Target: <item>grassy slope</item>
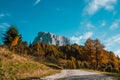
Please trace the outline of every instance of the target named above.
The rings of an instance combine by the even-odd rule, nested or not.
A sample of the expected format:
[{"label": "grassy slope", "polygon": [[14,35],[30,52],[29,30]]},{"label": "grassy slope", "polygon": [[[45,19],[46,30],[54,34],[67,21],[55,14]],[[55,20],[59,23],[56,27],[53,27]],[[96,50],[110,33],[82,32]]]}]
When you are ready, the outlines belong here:
[{"label": "grassy slope", "polygon": [[44,65],[37,62],[35,62],[30,59],[28,59],[13,53],[8,50],[4,48],[0,48],[0,80],[3,79],[1,80],[6,80],[10,79],[8,80],[19,79],[23,79],[31,77],[41,77],[52,74],[59,72],[60,71],[54,70]]}]

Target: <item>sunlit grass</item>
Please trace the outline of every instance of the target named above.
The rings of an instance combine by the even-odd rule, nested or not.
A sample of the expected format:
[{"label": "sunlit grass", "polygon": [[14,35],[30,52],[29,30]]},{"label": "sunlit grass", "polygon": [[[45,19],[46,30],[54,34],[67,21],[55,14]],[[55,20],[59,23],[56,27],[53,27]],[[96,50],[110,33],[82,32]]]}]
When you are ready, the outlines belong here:
[{"label": "sunlit grass", "polygon": [[6,49],[4,49],[0,48],[0,79],[5,80],[9,80],[22,79],[26,79],[30,77],[38,77],[38,78],[54,74],[60,72],[60,70],[54,70],[48,67],[43,64],[41,64],[37,62],[33,61],[30,59],[28,59],[13,53]]}]

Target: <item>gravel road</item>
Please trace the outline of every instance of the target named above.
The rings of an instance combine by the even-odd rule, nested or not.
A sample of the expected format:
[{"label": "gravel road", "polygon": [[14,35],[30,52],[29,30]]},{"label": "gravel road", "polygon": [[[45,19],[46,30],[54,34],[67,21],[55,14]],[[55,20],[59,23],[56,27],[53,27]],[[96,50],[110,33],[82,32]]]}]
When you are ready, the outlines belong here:
[{"label": "gravel road", "polygon": [[48,76],[41,79],[44,80],[116,80],[116,79],[102,74],[100,73],[95,72],[91,72],[80,70],[62,70],[61,73],[50,76]]}]

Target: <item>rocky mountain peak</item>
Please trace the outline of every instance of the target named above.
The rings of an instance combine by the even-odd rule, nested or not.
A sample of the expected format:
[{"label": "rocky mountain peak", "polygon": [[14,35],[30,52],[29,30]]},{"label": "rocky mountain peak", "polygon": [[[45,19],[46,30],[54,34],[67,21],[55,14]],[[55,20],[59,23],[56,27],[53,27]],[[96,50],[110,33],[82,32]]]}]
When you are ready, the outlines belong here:
[{"label": "rocky mountain peak", "polygon": [[66,37],[55,35],[49,32],[39,32],[36,38],[34,39],[33,44],[36,43],[41,42],[47,44],[54,45],[63,46],[67,44],[69,44],[69,39],[66,38]]}]

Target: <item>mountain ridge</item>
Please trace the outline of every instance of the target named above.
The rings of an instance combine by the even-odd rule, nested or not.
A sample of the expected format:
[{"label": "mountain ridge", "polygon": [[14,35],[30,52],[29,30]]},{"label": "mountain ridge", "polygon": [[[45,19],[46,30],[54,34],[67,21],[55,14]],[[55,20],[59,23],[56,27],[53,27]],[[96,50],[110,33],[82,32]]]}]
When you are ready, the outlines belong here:
[{"label": "mountain ridge", "polygon": [[48,32],[38,32],[38,33],[33,42],[33,44],[41,42],[47,44],[54,45],[63,46],[70,43],[70,40],[67,38],[63,36],[56,35],[52,33]]}]

